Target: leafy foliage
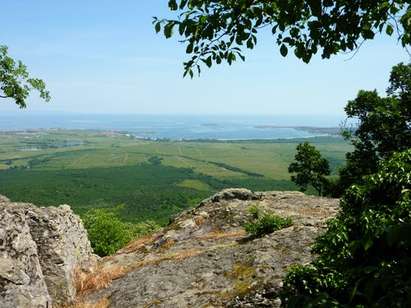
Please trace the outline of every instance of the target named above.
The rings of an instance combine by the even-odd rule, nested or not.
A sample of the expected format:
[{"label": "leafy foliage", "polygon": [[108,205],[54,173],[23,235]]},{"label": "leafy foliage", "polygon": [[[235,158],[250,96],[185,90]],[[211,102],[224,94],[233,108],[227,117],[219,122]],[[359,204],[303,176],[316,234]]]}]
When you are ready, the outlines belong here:
[{"label": "leafy foliage", "polygon": [[378,172],[365,178],[361,185],[354,185],[348,189],[341,201],[341,211],[336,218],[330,221],[327,232],[317,240],[313,251],[319,255],[312,265],[294,267],[286,277],[284,299],[287,307],[409,307],[411,303],[411,159],[411,148],[381,163]]},{"label": "leafy foliage", "polygon": [[266,213],[257,207],[253,205],[249,210],[253,217],[253,221],[249,222],[244,225],[246,232],[250,234],[253,238],[257,238],[281,229],[288,227],[292,225],[292,220],[289,218],[284,218],[270,213]]},{"label": "leafy foliage", "polygon": [[115,213],[107,211],[103,209],[92,209],[83,218],[84,225],[87,230],[90,241],[93,248],[94,252],[100,256],[106,256],[112,254],[125,245],[133,238],[130,225],[121,221]]},{"label": "leafy foliage", "polygon": [[115,253],[116,251],[124,246],[133,239],[140,235],[143,235],[154,231],[160,227],[153,222],[149,221],[143,223],[135,224],[128,223],[121,221],[117,212],[122,207],[120,206],[113,210],[101,209],[93,209],[87,212],[82,218],[84,225],[87,230],[89,239],[93,248],[94,252],[100,256],[106,256]]},{"label": "leafy foliage", "polygon": [[253,49],[257,43],[257,34],[263,28],[270,28],[282,56],[288,56],[289,49],[293,49],[296,57],[301,59],[305,62],[309,62],[312,56],[320,52],[323,58],[327,58],[341,51],[352,51],[359,47],[363,41],[373,39],[377,33],[384,33],[390,36],[397,30],[397,35],[403,46],[409,46],[411,41],[410,10],[408,1],[400,0],[362,0],[358,1],[342,0],[305,0],[274,1],[254,0],[168,0],[168,6],[171,11],[178,12],[178,16],[174,19],[164,19],[154,18],[153,22],[156,32],[163,31],[166,38],[171,38],[176,31],[183,37],[182,42],[186,44],[186,53],[191,55],[191,59],[184,63],[185,73],[193,77],[195,68],[200,73],[200,64],[204,63],[208,67],[225,61],[230,65],[239,58],[245,60],[243,53],[245,48]]},{"label": "leafy foliage", "polygon": [[390,78],[390,85],[387,91],[388,97],[380,97],[376,91],[360,91],[356,99],[349,102],[345,108],[348,118],[358,119],[358,127],[352,132],[346,132],[346,137],[351,140],[354,147],[354,151],[347,154],[347,166],[341,170],[340,175],[341,178],[340,185],[341,190],[348,188],[351,184],[361,182],[362,176],[371,174],[377,171],[378,162],[383,159],[389,158],[395,151],[402,151],[411,148],[411,64],[405,65],[401,63],[393,67]]},{"label": "leafy foliage", "polygon": [[297,145],[297,152],[295,156],[295,162],[291,163],[288,169],[290,173],[296,173],[296,175],[291,176],[291,180],[297,184],[302,191],[306,191],[308,186],[309,185],[313,186],[321,196],[327,183],[326,176],[330,174],[330,169],[328,161],[322,157],[320,152],[313,146],[307,142]]},{"label": "leafy foliage", "polygon": [[32,90],[37,90],[39,93],[41,98],[46,101],[50,101],[50,95],[43,80],[30,77],[26,66],[20,61],[16,61],[8,55],[8,49],[6,46],[0,45],[0,98],[10,98],[21,108],[27,107],[26,100]]}]

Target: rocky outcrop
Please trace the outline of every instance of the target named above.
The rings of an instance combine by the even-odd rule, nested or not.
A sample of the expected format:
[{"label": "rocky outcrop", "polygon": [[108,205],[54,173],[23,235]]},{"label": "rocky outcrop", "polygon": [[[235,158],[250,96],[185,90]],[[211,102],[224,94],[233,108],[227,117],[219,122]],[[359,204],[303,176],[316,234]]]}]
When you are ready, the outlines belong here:
[{"label": "rocky outcrop", "polygon": [[92,252],[85,230],[80,220],[71,210],[69,206],[63,205],[59,207],[39,208],[31,204],[17,203],[10,202],[7,198],[0,196],[0,307],[48,307],[65,305],[73,302],[76,297],[75,278],[75,273],[95,266],[96,259]]},{"label": "rocky outcrop", "polygon": [[[308,196],[298,192],[278,192],[256,193],[242,189],[230,189],[221,192],[202,202],[199,206],[176,217],[169,225],[157,234],[136,240],[114,255],[101,260],[96,271],[88,275],[84,275],[79,283],[79,295],[78,302],[88,305],[102,307],[277,307],[281,304],[278,296],[287,268],[294,263],[305,264],[312,260],[310,246],[315,238],[324,230],[326,220],[335,215],[338,208],[338,200]],[[249,210],[252,206],[293,220],[293,225],[259,238],[250,238],[246,233],[243,226],[253,218]]]},{"label": "rocky outcrop", "polygon": [[[338,200],[304,195],[298,192],[274,192],[256,193],[242,189],[229,189],[221,192],[201,202],[198,206],[175,217],[167,227],[155,234],[134,241],[114,255],[97,261],[93,254],[85,231],[79,218],[65,205],[55,208],[39,208],[29,204],[13,203],[0,195],[0,307],[107,307],[277,307],[281,304],[278,296],[287,268],[294,263],[305,264],[312,260],[310,247],[316,237],[323,232],[326,220],[335,215],[338,209]],[[249,208],[257,208],[261,211],[291,218],[293,225],[258,238],[248,237],[243,226],[253,218]]]}]

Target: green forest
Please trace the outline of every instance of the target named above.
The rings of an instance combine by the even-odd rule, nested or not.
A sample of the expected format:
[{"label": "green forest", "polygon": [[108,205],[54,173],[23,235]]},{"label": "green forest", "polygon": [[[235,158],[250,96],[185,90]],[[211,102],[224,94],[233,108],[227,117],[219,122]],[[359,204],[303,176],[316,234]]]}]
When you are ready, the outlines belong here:
[{"label": "green forest", "polygon": [[[135,223],[151,220],[161,225],[166,224],[171,216],[195,205],[203,199],[224,188],[242,187],[257,191],[276,190],[297,190],[298,188],[290,179],[287,168],[292,159],[296,145],[301,141],[296,139],[286,140],[222,142],[214,141],[203,142],[146,141],[135,139],[119,133],[110,134],[96,131],[43,131],[11,133],[2,133],[0,140],[0,193],[7,196],[14,201],[23,201],[45,206],[64,204],[70,204],[75,212],[83,216],[89,209],[100,208],[112,209],[123,204],[122,210],[115,212],[122,220]],[[334,177],[345,160],[345,153],[352,148],[345,140],[339,137],[317,137],[310,140],[331,163]]]}]

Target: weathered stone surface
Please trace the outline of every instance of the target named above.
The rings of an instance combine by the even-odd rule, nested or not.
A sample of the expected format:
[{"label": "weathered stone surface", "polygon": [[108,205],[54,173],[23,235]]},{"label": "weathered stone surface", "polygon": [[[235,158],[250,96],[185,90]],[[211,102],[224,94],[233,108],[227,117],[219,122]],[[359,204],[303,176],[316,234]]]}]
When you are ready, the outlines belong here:
[{"label": "weathered stone surface", "polygon": [[44,279],[40,265],[38,256],[36,243],[33,241],[27,219],[23,211],[17,211],[12,207],[8,208],[5,197],[0,199],[0,298],[0,307],[45,307],[51,302]]},{"label": "weathered stone surface", "polygon": [[84,228],[80,220],[71,210],[69,206],[64,205],[57,208],[39,208],[31,204],[13,203],[4,197],[0,197],[0,307],[48,307],[70,303],[75,299],[76,294],[74,274],[75,270],[93,266],[96,260],[94,256]]},{"label": "weathered stone surface", "polygon": [[[338,208],[338,200],[308,196],[298,192],[278,192],[256,193],[242,189],[232,189],[223,191],[204,201],[196,208],[183,213],[175,218],[169,226],[153,236],[136,240],[113,256],[102,259],[99,265],[99,271],[103,274],[94,273],[90,280],[89,287],[84,289],[79,300],[85,303],[109,302],[110,307],[277,307],[281,304],[277,294],[282,285],[282,281],[289,266],[296,263],[305,264],[311,261],[310,246],[316,236],[323,232],[326,220],[335,215]],[[256,206],[263,210],[293,219],[294,225],[257,239],[248,238],[242,226],[251,219],[250,206]],[[95,284],[98,280],[109,279],[111,274],[114,278],[111,283]]]}]

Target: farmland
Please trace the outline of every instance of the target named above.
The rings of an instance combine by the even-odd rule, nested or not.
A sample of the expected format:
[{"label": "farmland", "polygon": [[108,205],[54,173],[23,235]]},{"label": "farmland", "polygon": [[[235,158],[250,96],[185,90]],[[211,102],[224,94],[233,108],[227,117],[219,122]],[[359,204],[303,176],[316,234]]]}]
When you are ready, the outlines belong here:
[{"label": "farmland", "polygon": [[[40,130],[21,132],[0,132],[0,193],[7,196],[14,201],[23,201],[45,206],[70,204],[75,212],[82,214],[92,208],[112,208],[122,203],[120,215],[123,220],[133,222],[141,222],[149,219],[161,224],[166,224],[170,216],[194,205],[214,192],[227,187],[243,187],[255,190],[296,190],[286,169],[293,158],[296,145],[303,140],[279,140],[263,141],[259,140],[223,142],[219,141],[155,141],[139,140],[122,133],[98,131],[66,130]],[[318,137],[307,140],[315,145],[330,162],[334,173],[344,162],[344,154],[352,148],[342,139],[334,137]]]}]

